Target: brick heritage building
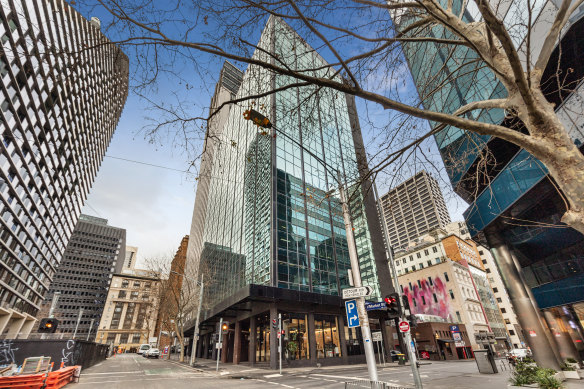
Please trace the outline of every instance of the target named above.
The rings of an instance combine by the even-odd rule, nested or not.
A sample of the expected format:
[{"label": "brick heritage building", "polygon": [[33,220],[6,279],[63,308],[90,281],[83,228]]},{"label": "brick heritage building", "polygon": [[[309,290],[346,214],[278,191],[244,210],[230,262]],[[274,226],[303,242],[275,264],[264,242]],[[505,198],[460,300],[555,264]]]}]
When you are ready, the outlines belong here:
[{"label": "brick heritage building", "polygon": [[177,306],[175,299],[183,286],[183,276],[185,273],[185,267],[189,237],[187,234],[182,239],[179,247],[171,263],[170,273],[167,280],[162,281],[163,286],[160,293],[165,295],[160,298],[165,303],[160,305],[156,324],[155,334],[159,336],[158,343],[160,349],[163,350],[165,346],[170,346],[174,344],[175,338],[172,333],[175,330],[171,321],[176,314]]}]

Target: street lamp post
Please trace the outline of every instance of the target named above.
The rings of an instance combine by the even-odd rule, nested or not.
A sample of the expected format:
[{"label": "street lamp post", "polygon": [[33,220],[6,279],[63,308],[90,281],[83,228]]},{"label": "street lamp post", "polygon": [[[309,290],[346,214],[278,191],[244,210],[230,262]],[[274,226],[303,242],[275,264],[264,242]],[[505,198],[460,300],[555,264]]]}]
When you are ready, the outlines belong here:
[{"label": "street lamp post", "polygon": [[[339,170],[329,165],[322,159],[313,153],[283,131],[279,130],[272,125],[269,119],[260,113],[254,110],[249,110],[244,113],[244,119],[253,121],[255,124],[264,128],[272,128],[281,135],[291,141],[315,159],[331,172],[331,176],[337,181],[339,193],[339,200],[342,206],[343,216],[345,227],[353,281],[355,287],[362,287],[359,263],[351,218],[341,174]],[[370,380],[374,382],[378,380],[377,368],[371,335],[368,317],[365,307],[365,297],[360,297],[356,299],[361,331],[364,342],[365,353]]]},{"label": "street lamp post", "polygon": [[195,280],[181,273],[176,272],[171,270],[170,272],[184,277],[190,281],[195,283],[196,285],[200,286],[199,293],[199,302],[197,310],[197,315],[196,319],[194,332],[193,337],[193,345],[191,351],[190,361],[190,365],[193,365],[195,361],[195,355],[199,334],[199,325],[201,309],[202,304],[203,300],[204,286],[203,276],[201,273],[201,281]]}]

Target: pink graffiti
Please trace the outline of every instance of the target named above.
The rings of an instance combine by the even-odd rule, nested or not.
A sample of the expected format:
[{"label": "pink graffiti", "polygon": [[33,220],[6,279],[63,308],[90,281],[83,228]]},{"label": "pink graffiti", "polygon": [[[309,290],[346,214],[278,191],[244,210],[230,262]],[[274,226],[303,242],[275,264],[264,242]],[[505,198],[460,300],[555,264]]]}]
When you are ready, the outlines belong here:
[{"label": "pink graffiti", "polygon": [[450,297],[446,289],[445,283],[440,277],[432,278],[432,284],[431,286],[427,279],[421,280],[419,286],[414,284],[411,291],[406,285],[404,288],[404,295],[408,298],[412,313],[417,314],[422,314],[438,316],[452,322],[452,314],[450,304]]}]

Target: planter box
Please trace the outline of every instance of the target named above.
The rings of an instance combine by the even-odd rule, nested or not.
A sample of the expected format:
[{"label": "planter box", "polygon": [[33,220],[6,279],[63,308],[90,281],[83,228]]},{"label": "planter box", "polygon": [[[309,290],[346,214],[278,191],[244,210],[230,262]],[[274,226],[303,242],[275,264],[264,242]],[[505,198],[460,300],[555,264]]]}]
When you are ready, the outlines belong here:
[{"label": "planter box", "polygon": [[563,374],[566,379],[580,379],[580,377],[578,371],[562,371]]},{"label": "planter box", "polygon": [[580,367],[579,363],[572,363],[566,362],[566,365],[575,369],[578,370]]}]

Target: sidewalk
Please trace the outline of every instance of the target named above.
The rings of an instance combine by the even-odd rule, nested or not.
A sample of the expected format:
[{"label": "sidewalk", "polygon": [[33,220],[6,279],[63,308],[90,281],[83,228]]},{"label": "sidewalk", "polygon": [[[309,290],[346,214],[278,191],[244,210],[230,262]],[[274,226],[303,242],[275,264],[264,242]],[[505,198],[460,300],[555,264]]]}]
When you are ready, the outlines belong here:
[{"label": "sidewalk", "polygon": [[[480,374],[469,362],[475,363],[473,359],[469,361],[434,361],[430,364],[421,366],[422,379],[425,386],[434,389],[465,389],[469,388],[478,389],[491,389],[508,388],[509,382],[510,370],[503,370],[498,374]],[[198,358],[193,368],[217,378],[243,378],[250,379],[270,377],[292,377],[297,376],[337,374],[341,371],[351,371],[355,373],[341,373],[343,376],[357,374],[365,378],[367,370],[367,364],[340,365],[321,367],[310,367],[284,368],[280,376],[278,370],[273,370],[265,366],[252,366],[248,364],[235,365],[231,363],[220,363],[218,371],[216,371],[216,360]],[[401,366],[395,363],[388,363],[384,366],[378,365],[380,376],[399,371],[409,377],[409,365]],[[466,367],[458,375],[439,377],[433,373],[442,369],[452,368],[457,363]],[[565,389],[584,389],[584,380],[569,380],[564,382]],[[170,363],[178,363],[178,355],[172,355]],[[383,381],[382,376],[379,381]]]}]

